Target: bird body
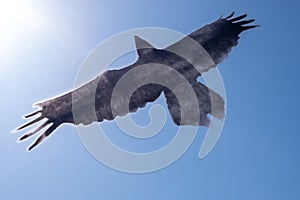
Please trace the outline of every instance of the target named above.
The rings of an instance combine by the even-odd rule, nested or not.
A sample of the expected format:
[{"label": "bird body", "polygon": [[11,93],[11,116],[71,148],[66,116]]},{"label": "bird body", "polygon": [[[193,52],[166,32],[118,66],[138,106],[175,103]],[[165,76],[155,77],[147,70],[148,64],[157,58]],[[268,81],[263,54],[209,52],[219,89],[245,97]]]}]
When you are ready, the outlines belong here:
[{"label": "bird body", "polygon": [[[221,96],[203,84],[197,81],[197,78],[204,72],[217,65],[226,58],[232,47],[236,46],[239,38],[239,34],[245,30],[256,27],[253,25],[245,25],[255,20],[241,20],[247,16],[245,15],[233,18],[233,13],[225,18],[220,18],[214,22],[188,35],[188,36],[164,49],[158,49],[154,47],[146,41],[136,35],[135,40],[138,56],[137,61],[130,65],[121,69],[115,70],[108,70],[104,72],[91,81],[81,87],[55,98],[35,104],[41,109],[24,117],[27,118],[39,115],[37,118],[22,126],[16,130],[20,130],[38,122],[43,119],[47,119],[38,128],[22,136],[19,140],[23,140],[47,127],[46,131],[29,147],[29,151],[41,142],[63,123],[81,124],[86,125],[96,121],[100,122],[104,120],[112,120],[117,116],[122,116],[130,112],[135,112],[138,108],[142,108],[149,102],[153,102],[163,93],[166,98],[169,111],[175,124],[182,125],[207,126],[209,123],[208,114],[218,118],[224,118],[224,101]],[[197,68],[193,62],[203,62],[202,56],[190,56],[192,60],[187,60],[171,50],[177,48],[184,40],[189,38],[197,42],[200,46],[204,48],[214,63]],[[195,109],[195,105],[190,105],[188,99],[181,101],[174,92],[178,87],[178,80],[182,78],[190,85],[197,100],[198,113],[196,113],[197,118],[183,115],[181,106],[186,106],[188,113],[192,113]],[[127,80],[133,84],[149,79],[148,82],[132,91],[128,90],[128,84],[117,85],[127,75]],[[141,71],[138,76],[130,75],[130,71]],[[156,77],[158,82],[163,80],[162,85],[148,78]],[[116,86],[121,87],[118,91],[117,96],[114,93]],[[164,66],[170,66],[165,70],[160,70]],[[186,97],[185,90],[179,91]],[[164,84],[172,85],[172,88],[168,87]],[[149,66],[142,69],[141,66]]]}]

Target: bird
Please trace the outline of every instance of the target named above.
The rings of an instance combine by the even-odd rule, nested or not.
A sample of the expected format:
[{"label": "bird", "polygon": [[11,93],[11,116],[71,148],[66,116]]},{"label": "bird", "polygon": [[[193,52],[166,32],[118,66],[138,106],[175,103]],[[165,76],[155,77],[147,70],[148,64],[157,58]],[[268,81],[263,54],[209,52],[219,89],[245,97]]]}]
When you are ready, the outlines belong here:
[{"label": "bird", "polygon": [[[61,125],[67,123],[77,125],[81,124],[86,125],[96,122],[101,122],[104,120],[113,120],[118,116],[123,116],[129,113],[136,112],[139,108],[143,108],[147,103],[155,101],[163,92],[166,99],[167,106],[174,123],[179,126],[187,125],[200,126],[208,126],[210,121],[208,117],[209,114],[220,119],[224,118],[225,114],[224,103],[223,97],[202,83],[196,80],[202,73],[211,69],[223,61],[228,55],[233,47],[237,46],[240,35],[244,31],[258,27],[260,25],[251,25],[256,20],[252,19],[245,20],[247,13],[236,17],[233,11],[227,18],[222,16],[213,22],[191,33],[175,43],[163,49],[158,49],[142,38],[136,35],[134,37],[138,57],[134,63],[120,69],[112,69],[103,72],[94,79],[78,88],[58,96],[35,104],[38,110],[24,116],[24,118],[31,118],[35,116],[36,118],[21,126],[16,129],[17,132],[43,120],[45,121],[39,124],[36,129],[31,130],[18,139],[22,141],[42,131],[41,135],[29,146],[28,151],[32,150],[43,141]],[[213,62],[213,65],[207,65],[200,69],[194,66],[196,64],[171,51],[182,47],[180,46],[185,39],[190,39],[202,47],[209,56]],[[148,82],[143,85],[139,85],[132,91],[126,88],[128,84],[119,84],[120,89],[118,93],[114,94],[115,88],[121,80],[127,74],[127,80],[130,80],[134,86],[135,81],[140,81],[149,77],[158,77],[175,87],[172,88],[162,84]],[[182,77],[189,85],[197,101],[196,106],[186,98],[178,99],[178,90],[180,95],[186,97],[186,90],[176,86],[181,85],[174,80],[178,80]],[[139,66],[144,66],[149,64],[150,68],[141,68],[139,75],[130,75],[130,71],[139,71]],[[187,116],[183,115],[183,105],[187,110]],[[195,59],[201,62],[202,56],[196,56]],[[161,66],[169,66],[168,70],[162,70]],[[194,59],[193,55],[189,55],[190,58]],[[190,49],[185,49],[188,53]]]}]

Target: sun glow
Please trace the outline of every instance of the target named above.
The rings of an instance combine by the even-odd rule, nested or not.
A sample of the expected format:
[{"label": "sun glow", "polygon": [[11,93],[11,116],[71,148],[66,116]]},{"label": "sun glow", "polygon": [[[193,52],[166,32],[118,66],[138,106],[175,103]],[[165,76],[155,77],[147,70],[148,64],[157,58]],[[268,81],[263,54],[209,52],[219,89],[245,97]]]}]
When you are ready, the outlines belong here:
[{"label": "sun glow", "polygon": [[24,2],[10,1],[0,0],[0,49],[1,53],[8,53],[18,40],[21,37],[29,31],[36,27],[38,23],[38,17],[36,12],[32,8],[22,4]]}]

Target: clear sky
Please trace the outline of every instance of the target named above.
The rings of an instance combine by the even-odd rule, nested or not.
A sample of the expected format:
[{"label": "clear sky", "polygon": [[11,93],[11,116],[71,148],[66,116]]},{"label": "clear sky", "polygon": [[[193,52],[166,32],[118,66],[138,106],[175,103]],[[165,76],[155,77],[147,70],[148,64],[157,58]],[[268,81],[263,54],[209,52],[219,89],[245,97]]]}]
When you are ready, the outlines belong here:
[{"label": "clear sky", "polygon": [[[0,22],[1,26],[0,41],[0,95],[1,124],[0,145],[0,199],[172,199],[207,199],[211,200],[224,199],[297,199],[300,195],[299,187],[300,183],[299,108],[300,96],[298,92],[300,71],[296,60],[300,51],[299,34],[299,15],[300,3],[268,0],[254,1],[245,0],[151,1],[94,1],[90,0],[80,1],[32,1],[6,5],[0,0]],[[250,18],[255,18],[262,27],[242,34],[238,47],[234,48],[226,61],[219,65],[227,93],[227,113],[225,125],[220,139],[211,153],[203,160],[198,160],[198,152],[203,139],[204,128],[200,130],[194,142],[185,154],[169,167],[152,173],[142,174],[130,174],[116,171],[101,164],[88,153],[82,144],[74,127],[67,125],[61,127],[41,145],[29,154],[26,149],[31,140],[21,143],[15,143],[21,134],[10,134],[11,130],[24,122],[21,116],[32,111],[32,103],[69,91],[72,87],[81,64],[91,50],[101,42],[115,34],[129,29],[143,27],[160,27],[173,29],[186,34],[218,18],[221,14],[228,15],[232,10],[239,14],[248,13]],[[135,146],[127,146],[131,150],[142,151],[147,142],[143,141]],[[123,137],[112,136],[112,140],[121,141]],[[147,143],[146,147],[153,150],[156,146]],[[19,18],[16,13],[24,14]]]}]

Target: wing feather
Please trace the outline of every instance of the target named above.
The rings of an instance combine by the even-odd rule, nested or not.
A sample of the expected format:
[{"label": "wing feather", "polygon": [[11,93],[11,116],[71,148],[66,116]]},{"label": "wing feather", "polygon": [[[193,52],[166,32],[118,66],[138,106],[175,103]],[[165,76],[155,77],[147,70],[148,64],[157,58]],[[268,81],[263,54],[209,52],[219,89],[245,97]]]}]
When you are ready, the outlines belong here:
[{"label": "wing feather", "polygon": [[212,23],[205,26],[195,31],[188,35],[190,37],[198,42],[202,45],[212,58],[216,64],[220,63],[227,57],[230,52],[232,48],[238,44],[239,34],[244,31],[253,28],[258,27],[258,25],[242,26],[248,24],[255,21],[254,19],[239,21],[243,19],[247,16],[246,14],[233,18],[234,12],[225,18],[221,18]]},{"label": "wing feather", "polygon": [[[112,94],[115,86],[122,76],[135,67],[143,64],[152,63],[157,63],[170,66],[184,76],[192,86],[198,99],[200,111],[200,117],[198,125],[207,125],[209,121],[207,117],[208,112],[217,117],[224,117],[224,102],[221,96],[209,89],[205,85],[196,82],[197,77],[201,74],[193,67],[193,63],[185,60],[177,55],[172,55],[167,49],[163,50],[159,50],[140,38],[135,37],[139,58],[136,63],[119,70],[110,70],[103,73],[95,79],[79,88],[58,97],[37,104],[41,109],[23,117],[29,118],[41,113],[41,115],[35,119],[21,126],[16,130],[21,130],[46,118],[46,122],[39,126],[34,130],[21,137],[21,141],[39,132],[49,124],[51,124],[37,139],[29,148],[30,150],[39,144],[46,138],[59,126],[64,123],[81,124],[89,124],[95,121],[112,120],[117,116],[121,116],[131,112],[135,112],[138,108],[142,108],[149,102],[153,102],[164,92],[166,97],[169,110],[175,123],[181,126],[180,119],[180,106],[174,94],[169,90],[163,86],[151,83],[142,86],[136,89],[130,97],[128,108],[124,110],[123,97],[127,94],[125,89],[118,97],[121,104],[112,104]],[[239,34],[246,30],[257,27],[257,25],[250,25],[255,19],[243,20],[247,16],[246,14],[233,18],[234,12],[224,18],[220,18],[214,22],[192,33],[188,36],[197,41],[204,48],[217,65],[226,57],[227,57],[232,48],[238,44]],[[157,70],[153,71],[151,71],[143,74],[154,76],[162,72]],[[112,111],[112,106],[119,107],[115,116]],[[212,112],[212,104],[217,105],[216,109],[217,113]],[[74,120],[74,110],[77,116],[77,121]],[[96,116],[91,115],[92,111],[96,111]],[[169,76],[164,76],[168,80]],[[78,106],[74,109],[74,104]],[[126,83],[123,88],[126,88]]]}]

